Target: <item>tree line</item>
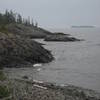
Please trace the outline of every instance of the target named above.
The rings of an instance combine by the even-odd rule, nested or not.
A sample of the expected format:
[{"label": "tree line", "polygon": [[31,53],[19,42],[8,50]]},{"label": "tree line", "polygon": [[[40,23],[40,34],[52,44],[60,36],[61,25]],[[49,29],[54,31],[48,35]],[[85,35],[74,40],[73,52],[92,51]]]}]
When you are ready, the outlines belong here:
[{"label": "tree line", "polygon": [[0,13],[0,25],[4,25],[12,23],[16,23],[21,24],[28,26],[38,27],[38,23],[36,22],[34,23],[32,18],[31,20],[29,16],[27,19],[23,18],[20,14],[16,13],[11,10],[10,11],[6,10],[4,14]]}]

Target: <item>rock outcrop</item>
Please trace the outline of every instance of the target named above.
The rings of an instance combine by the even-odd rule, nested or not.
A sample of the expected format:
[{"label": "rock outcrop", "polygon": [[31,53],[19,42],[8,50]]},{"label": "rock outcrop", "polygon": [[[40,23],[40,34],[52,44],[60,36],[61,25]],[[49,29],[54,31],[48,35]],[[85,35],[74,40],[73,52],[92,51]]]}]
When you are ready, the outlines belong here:
[{"label": "rock outcrop", "polygon": [[5,30],[7,30],[7,32],[12,33],[15,35],[19,36],[23,38],[23,37],[26,38],[32,39],[37,38],[39,39],[40,38],[44,39],[46,41],[63,41],[65,42],[72,41],[70,42],[79,41],[81,40],[74,37],[71,37],[70,34],[66,34],[59,32],[57,32],[53,33],[39,27],[26,26],[22,24],[6,24],[8,25],[4,26]]},{"label": "rock outcrop", "polygon": [[45,63],[49,62],[53,60],[53,56],[51,55],[50,51],[49,51],[44,48],[38,43],[34,41],[27,38],[21,38],[18,36],[13,35],[15,34],[7,33],[1,33],[0,31],[0,66],[14,67],[18,67],[23,66],[21,67],[28,66],[28,67],[35,63]]},{"label": "rock outcrop", "polygon": [[14,33],[16,35],[21,35],[19,36],[24,37],[27,38],[25,37],[30,38],[44,38],[48,35],[51,35],[53,33],[51,32],[50,32],[42,28],[38,27],[26,26],[22,24],[9,24],[5,26],[6,30],[11,33]]},{"label": "rock outcrop", "polygon": [[58,34],[60,33],[57,34],[49,35],[43,40],[48,41],[57,41],[62,42],[60,41],[65,42],[70,42],[81,41],[81,40],[74,37],[69,36],[71,35],[63,34]]}]

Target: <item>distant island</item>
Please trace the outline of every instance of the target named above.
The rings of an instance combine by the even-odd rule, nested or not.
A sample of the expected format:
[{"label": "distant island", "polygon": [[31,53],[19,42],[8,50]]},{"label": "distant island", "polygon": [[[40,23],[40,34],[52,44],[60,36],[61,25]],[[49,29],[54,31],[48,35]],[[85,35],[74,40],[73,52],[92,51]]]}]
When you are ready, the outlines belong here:
[{"label": "distant island", "polygon": [[89,26],[85,25],[87,26],[71,26],[71,28],[95,28],[95,26]]}]

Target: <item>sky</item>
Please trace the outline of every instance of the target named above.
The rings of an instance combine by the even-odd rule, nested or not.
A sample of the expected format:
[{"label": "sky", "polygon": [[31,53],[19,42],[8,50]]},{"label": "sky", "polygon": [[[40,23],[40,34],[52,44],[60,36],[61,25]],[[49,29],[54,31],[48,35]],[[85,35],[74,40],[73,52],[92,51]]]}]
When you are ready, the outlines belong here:
[{"label": "sky", "polygon": [[91,25],[100,26],[100,0],[0,0],[0,12],[4,12],[6,8],[7,9],[9,10],[12,9],[14,11],[19,13],[26,18],[29,16],[35,20],[33,21],[37,21],[39,25],[39,26],[53,28],[65,28],[69,26],[76,25]]}]

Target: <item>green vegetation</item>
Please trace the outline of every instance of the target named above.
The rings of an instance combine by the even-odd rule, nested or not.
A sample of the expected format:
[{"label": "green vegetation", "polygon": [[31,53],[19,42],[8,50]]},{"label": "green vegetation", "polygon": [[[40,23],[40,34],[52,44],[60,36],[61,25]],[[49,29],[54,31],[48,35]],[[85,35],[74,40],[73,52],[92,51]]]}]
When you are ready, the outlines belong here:
[{"label": "green vegetation", "polygon": [[0,28],[0,32],[7,33],[8,33],[8,32],[5,26],[3,25],[1,25]]},{"label": "green vegetation", "polygon": [[[28,27],[26,26],[34,28],[38,28],[38,24],[36,21],[34,24],[33,19],[29,18],[31,17],[26,18],[26,19],[21,16],[20,14],[16,13],[11,10],[10,11],[6,10],[5,13],[0,13],[0,32],[4,33],[8,33],[7,34],[12,32],[10,31],[15,29],[9,29],[8,26],[12,24],[13,25],[19,25],[19,26],[22,25]],[[18,28],[20,27],[16,27]],[[19,29],[19,30],[20,30],[21,29]]]},{"label": "green vegetation", "polygon": [[23,25],[37,27],[38,25],[37,21],[34,25],[33,19],[30,19],[30,17],[26,18],[28,19],[23,18],[20,14],[16,13],[14,13],[11,9],[10,11],[6,10],[4,14],[0,13],[0,26],[12,23],[24,24]]},{"label": "green vegetation", "polygon": [[9,88],[8,87],[4,85],[0,85],[0,98],[4,98],[9,96],[10,94]]},{"label": "green vegetation", "polygon": [[0,81],[2,81],[6,79],[6,78],[5,74],[1,71],[0,72]]},{"label": "green vegetation", "polygon": [[[2,70],[0,70],[0,82],[1,80],[0,85],[0,98],[3,98],[8,97],[10,94],[10,89],[9,89],[7,84],[3,83],[4,82],[5,82],[7,78],[6,77]],[[0,100],[1,100],[2,99],[0,99]]]}]

